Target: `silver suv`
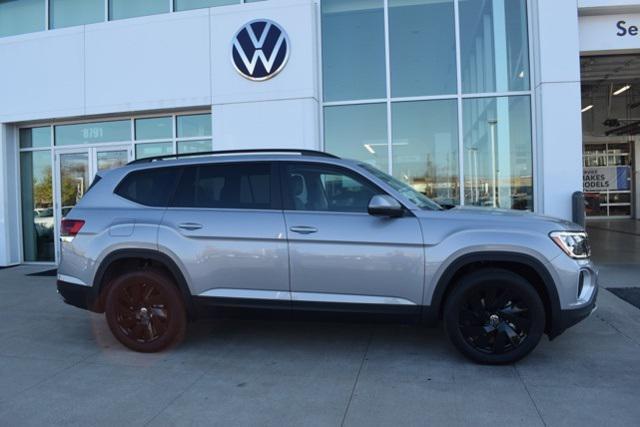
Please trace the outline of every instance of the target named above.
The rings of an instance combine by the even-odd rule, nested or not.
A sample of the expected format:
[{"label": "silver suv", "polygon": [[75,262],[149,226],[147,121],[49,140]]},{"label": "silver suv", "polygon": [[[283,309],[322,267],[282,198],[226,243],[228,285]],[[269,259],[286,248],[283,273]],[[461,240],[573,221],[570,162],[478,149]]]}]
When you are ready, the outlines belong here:
[{"label": "silver suv", "polygon": [[157,352],[177,343],[184,337],[187,322],[209,313],[226,313],[233,309],[257,308],[290,313],[305,311],[340,313],[401,314],[425,323],[442,322],[452,343],[466,356],[479,363],[511,363],[527,355],[536,346],[544,333],[553,338],[594,311],[597,291],[597,272],[590,260],[588,237],[580,225],[524,212],[469,207],[446,210],[411,187],[369,165],[314,151],[262,150],[208,153],[204,156],[171,156],[140,160],[97,177],[90,190],[61,223],[62,256],[58,271],[58,291],[67,303],[104,314],[112,332],[123,345],[140,352]]}]

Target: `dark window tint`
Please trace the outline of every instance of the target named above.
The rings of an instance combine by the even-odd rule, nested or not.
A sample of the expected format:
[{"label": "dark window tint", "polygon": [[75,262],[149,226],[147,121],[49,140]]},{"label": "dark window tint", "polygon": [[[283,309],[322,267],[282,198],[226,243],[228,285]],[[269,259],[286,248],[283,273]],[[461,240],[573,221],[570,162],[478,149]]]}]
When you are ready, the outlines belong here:
[{"label": "dark window tint", "polygon": [[116,194],[133,201],[144,205],[158,207],[163,207],[167,205],[174,183],[179,175],[179,168],[174,167],[172,168],[164,168],[144,170],[131,173],[124,179],[116,189]]},{"label": "dark window tint", "polygon": [[374,195],[382,192],[362,177],[344,169],[327,166],[306,164],[291,164],[286,166],[285,173],[285,187],[287,191],[287,208],[295,210],[341,212],[367,212],[369,201]]},{"label": "dark window tint", "polygon": [[178,207],[217,208],[266,209],[272,208],[271,197],[271,165],[267,163],[242,163],[238,164],[216,164],[193,166],[185,168],[171,206]]}]

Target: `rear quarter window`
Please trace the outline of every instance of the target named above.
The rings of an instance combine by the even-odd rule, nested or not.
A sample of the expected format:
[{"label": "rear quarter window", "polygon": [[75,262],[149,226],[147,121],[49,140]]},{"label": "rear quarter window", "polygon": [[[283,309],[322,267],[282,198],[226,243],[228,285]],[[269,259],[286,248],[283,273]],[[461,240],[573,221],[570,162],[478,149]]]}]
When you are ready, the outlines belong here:
[{"label": "rear quarter window", "polygon": [[180,167],[165,168],[149,169],[131,172],[127,175],[116,188],[115,193],[124,198],[146,206],[159,207],[166,207],[171,196],[176,182],[180,174]]}]

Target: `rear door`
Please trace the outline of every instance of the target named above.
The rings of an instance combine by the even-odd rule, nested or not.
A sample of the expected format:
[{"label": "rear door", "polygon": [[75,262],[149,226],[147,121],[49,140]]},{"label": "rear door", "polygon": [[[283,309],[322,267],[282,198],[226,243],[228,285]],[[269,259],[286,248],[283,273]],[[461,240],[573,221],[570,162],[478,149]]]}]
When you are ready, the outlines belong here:
[{"label": "rear door", "polygon": [[218,163],[185,166],[174,197],[167,210],[159,231],[159,243],[161,250],[169,252],[182,263],[189,277],[192,295],[223,298],[229,301],[236,299],[264,299],[289,303],[288,258],[285,225],[280,203],[278,179],[271,162],[237,163]]},{"label": "rear door", "polygon": [[381,307],[402,306],[416,309],[422,300],[424,274],[424,256],[419,222],[410,212],[399,218],[372,216],[367,213],[368,203],[374,194],[385,194],[382,190],[362,176],[344,167],[315,163],[291,162],[283,165],[282,177],[285,212],[290,251],[290,265],[292,301],[334,303],[336,308],[349,308],[347,304],[375,304]]}]

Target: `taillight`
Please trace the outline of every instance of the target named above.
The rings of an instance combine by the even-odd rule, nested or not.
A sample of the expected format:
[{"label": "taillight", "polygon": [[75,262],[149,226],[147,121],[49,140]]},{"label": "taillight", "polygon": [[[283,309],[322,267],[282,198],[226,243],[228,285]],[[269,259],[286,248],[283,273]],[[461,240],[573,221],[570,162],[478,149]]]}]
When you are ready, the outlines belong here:
[{"label": "taillight", "polygon": [[76,236],[86,222],[83,220],[64,219],[61,221],[60,236],[63,237],[72,238]]}]

